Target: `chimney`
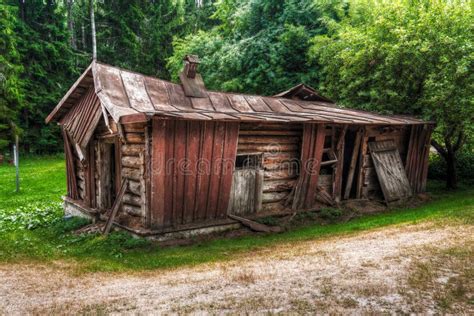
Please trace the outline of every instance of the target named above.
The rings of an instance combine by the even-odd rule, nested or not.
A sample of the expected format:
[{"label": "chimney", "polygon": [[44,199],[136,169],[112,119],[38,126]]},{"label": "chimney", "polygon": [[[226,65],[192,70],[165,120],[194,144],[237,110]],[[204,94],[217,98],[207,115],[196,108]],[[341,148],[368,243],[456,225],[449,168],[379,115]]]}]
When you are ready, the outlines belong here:
[{"label": "chimney", "polygon": [[185,63],[184,70],[186,77],[193,79],[195,78],[197,70],[197,66],[198,66],[200,62],[198,56],[194,55],[186,55],[184,58]]},{"label": "chimney", "polygon": [[184,60],[184,69],[179,75],[184,92],[186,96],[191,97],[203,98],[207,97],[207,94],[202,77],[197,71],[197,67],[200,62],[198,56],[194,55],[186,55],[183,60]]}]

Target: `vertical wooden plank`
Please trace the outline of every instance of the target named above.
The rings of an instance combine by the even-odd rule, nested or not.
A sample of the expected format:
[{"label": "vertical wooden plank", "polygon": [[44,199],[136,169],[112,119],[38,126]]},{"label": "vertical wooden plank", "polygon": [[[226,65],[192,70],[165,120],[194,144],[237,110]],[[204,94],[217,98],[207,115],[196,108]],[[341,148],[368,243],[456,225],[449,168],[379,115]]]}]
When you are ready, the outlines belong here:
[{"label": "vertical wooden plank", "polygon": [[318,124],[316,132],[316,138],[314,146],[314,150],[312,158],[314,163],[312,164],[311,169],[310,177],[308,185],[308,191],[306,197],[304,208],[311,208],[314,204],[318,181],[320,168],[320,165],[322,158],[324,148],[325,134],[325,126],[322,124]]},{"label": "vertical wooden plank", "polygon": [[344,195],[344,199],[349,199],[352,187],[355,170],[357,162],[357,159],[359,155],[359,150],[361,142],[362,137],[363,139],[363,133],[360,129],[357,133],[353,149],[350,166]]},{"label": "vertical wooden plank", "polygon": [[210,188],[209,186],[208,201],[207,205],[208,213],[207,218],[214,218],[218,216],[218,203],[220,180],[220,176],[222,169],[222,163],[224,146],[225,136],[225,123],[221,122],[216,122],[215,127],[214,135],[213,156],[211,167]]},{"label": "vertical wooden plank", "polygon": [[305,200],[306,194],[308,187],[308,180],[307,163],[312,153],[315,139],[314,138],[314,124],[304,124],[303,127],[302,143],[301,154],[300,163],[301,161],[301,169],[299,178],[295,190],[295,191],[292,209],[296,210],[302,208]]},{"label": "vertical wooden plank", "polygon": [[413,186],[412,172],[411,172],[413,165],[413,142],[415,135],[415,133],[416,125],[412,125],[410,130],[410,134],[407,152],[407,154],[405,166],[406,173],[411,185]]},{"label": "vertical wooden plank", "polygon": [[263,187],[264,175],[264,171],[263,169],[259,169],[256,173],[255,184],[255,212],[257,212],[261,211],[263,202]]},{"label": "vertical wooden plank", "polygon": [[417,157],[415,166],[415,178],[413,187],[414,187],[415,192],[419,192],[421,185],[420,181],[422,176],[423,168],[423,152],[425,139],[427,132],[423,127],[424,126],[419,126],[419,133],[417,138],[416,155]]},{"label": "vertical wooden plank", "polygon": [[122,179],[121,172],[122,168],[121,163],[121,141],[119,137],[114,137],[114,142],[115,150],[114,154],[115,160],[115,191],[117,195],[119,191],[120,191]]},{"label": "vertical wooden plank", "polygon": [[86,146],[84,154],[85,154],[85,159],[83,171],[84,171],[84,179],[85,191],[84,202],[87,206],[91,207],[92,197],[91,187],[90,176],[90,162],[88,159],[90,158],[89,147],[90,146]]},{"label": "vertical wooden plank", "polygon": [[193,221],[194,215],[196,195],[199,194],[196,190],[197,174],[197,166],[200,148],[200,127],[202,123],[198,121],[187,121],[187,139],[186,146],[187,150],[186,161],[186,178],[184,200],[184,219],[185,223],[190,223]]},{"label": "vertical wooden plank", "polygon": [[340,133],[338,141],[336,147],[336,153],[337,161],[334,172],[333,183],[333,198],[336,202],[340,202],[341,198],[342,182],[343,173],[344,159],[344,151],[345,137],[348,126],[344,124]]},{"label": "vertical wooden plank", "polygon": [[425,137],[424,144],[423,153],[424,151],[423,158],[422,160],[421,158],[422,166],[422,170],[423,170],[421,179],[420,180],[420,186],[416,192],[416,193],[420,193],[425,191],[426,189],[426,185],[428,173],[429,161],[429,156],[431,140],[432,130],[433,132],[433,126],[431,125],[426,124],[425,127],[427,129],[427,133]]},{"label": "vertical wooden plank", "polygon": [[359,155],[359,171],[357,183],[356,194],[356,198],[359,199],[361,198],[365,175],[364,160],[367,154],[368,139],[367,135],[367,131],[364,127],[363,137],[362,135],[361,144],[361,149]]},{"label": "vertical wooden plank", "polygon": [[225,143],[223,151],[223,163],[222,170],[220,178],[220,190],[217,209],[219,213],[219,217],[226,217],[228,205],[230,197],[231,188],[232,184],[232,177],[234,169],[236,156],[237,152],[237,148],[239,128],[239,124],[235,123],[227,122],[225,125]]},{"label": "vertical wooden plank", "polygon": [[207,204],[207,199],[209,191],[209,187],[211,175],[212,155],[213,149],[214,127],[215,123],[206,121],[201,126],[201,147],[199,159],[198,172],[198,179],[196,191],[197,193],[197,198],[195,208],[195,212],[197,219],[202,220],[206,218]]},{"label": "vertical wooden plank", "polygon": [[89,171],[88,176],[88,180],[90,183],[90,196],[89,205],[92,209],[96,207],[96,198],[95,177],[95,172],[96,174],[95,165],[95,150],[94,150],[96,142],[94,141],[89,142],[88,151],[89,155],[88,160],[88,167]]},{"label": "vertical wooden plank", "polygon": [[412,125],[411,128],[409,145],[408,148],[407,159],[405,167],[407,175],[411,185],[416,192],[416,174],[417,148],[418,132],[419,130],[418,125]]},{"label": "vertical wooden plank", "polygon": [[175,150],[174,154],[175,164],[175,171],[174,178],[175,184],[173,198],[174,202],[173,209],[173,213],[175,217],[173,221],[175,225],[179,225],[183,223],[184,199],[184,191],[186,179],[185,175],[186,161],[187,133],[187,125],[186,121],[177,120],[175,126]]},{"label": "vertical wooden plank", "polygon": [[152,171],[151,196],[150,219],[150,223],[152,228],[162,227],[164,223],[165,207],[164,208],[165,194],[165,171],[166,163],[165,159],[166,141],[166,121],[158,118],[153,118],[152,127]]},{"label": "vertical wooden plank", "polygon": [[[151,173],[151,150],[152,140],[151,142],[152,135],[151,137],[152,125],[151,127],[152,122],[149,121],[144,128],[145,136],[145,153],[144,170],[145,168],[144,179],[145,187],[141,189],[143,193],[144,190],[145,203],[144,210],[143,215],[144,213],[144,222],[146,227],[150,227],[150,217],[149,219],[151,200],[151,178],[152,180]],[[169,209],[167,209],[165,204],[165,215],[169,213]],[[168,193],[168,190],[164,191]]]},{"label": "vertical wooden plank", "polygon": [[74,164],[74,157],[72,151],[71,144],[67,132],[62,128],[63,139],[64,141],[64,146],[66,161],[66,165],[68,188],[68,195],[71,199],[76,200],[78,199],[76,172]]},{"label": "vertical wooden plank", "polygon": [[175,172],[176,168],[175,149],[176,140],[175,135],[175,130],[176,120],[170,120],[167,122],[166,135],[166,163],[165,188],[166,186],[165,195],[165,225],[175,225],[175,213],[176,209],[175,208],[176,201],[174,199],[174,195],[176,191]]}]

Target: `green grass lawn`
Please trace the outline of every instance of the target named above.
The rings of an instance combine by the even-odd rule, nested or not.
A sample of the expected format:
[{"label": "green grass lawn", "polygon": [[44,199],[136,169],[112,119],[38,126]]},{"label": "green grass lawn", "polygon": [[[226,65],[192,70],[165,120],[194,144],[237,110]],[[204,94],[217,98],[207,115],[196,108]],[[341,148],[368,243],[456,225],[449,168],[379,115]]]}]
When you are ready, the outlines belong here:
[{"label": "green grass lawn", "polygon": [[168,268],[217,261],[227,260],[265,248],[301,240],[310,240],[378,228],[390,225],[416,223],[427,221],[437,221],[441,223],[458,222],[474,224],[474,187],[464,187],[455,192],[445,192],[439,183],[430,183],[430,189],[433,193],[434,200],[416,209],[400,209],[354,219],[349,222],[329,225],[314,225],[279,234],[249,236],[233,239],[217,239],[187,246],[162,248],[142,239],[134,239],[123,233],[113,233],[106,238],[98,235],[87,235],[77,236],[69,232],[86,223],[81,219],[63,220],[59,197],[65,193],[65,183],[64,162],[62,158],[55,157],[43,158],[25,158],[21,165],[21,173],[22,185],[20,193],[14,193],[14,168],[6,165],[0,166],[0,263],[15,262],[51,262],[55,260],[72,261],[79,272],[92,271],[123,271]]},{"label": "green grass lawn", "polygon": [[6,164],[0,165],[0,210],[10,210],[29,205],[33,203],[39,204],[44,203],[49,203],[53,201],[61,202],[61,196],[66,193],[66,186],[65,163],[64,158],[60,156],[53,156],[49,157],[29,157],[24,159],[20,156],[20,178],[21,188],[20,193],[15,193],[15,167]]}]

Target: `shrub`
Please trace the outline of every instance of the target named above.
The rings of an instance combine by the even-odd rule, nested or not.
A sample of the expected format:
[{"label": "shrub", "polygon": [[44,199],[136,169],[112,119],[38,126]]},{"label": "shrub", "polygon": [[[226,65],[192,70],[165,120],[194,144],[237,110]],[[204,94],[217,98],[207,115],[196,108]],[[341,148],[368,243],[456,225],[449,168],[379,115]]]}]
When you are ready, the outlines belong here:
[{"label": "shrub", "polygon": [[25,206],[21,206],[15,209],[7,211],[3,210],[0,210],[0,231],[12,231],[18,229],[26,229],[30,230],[51,225],[62,219],[64,213],[61,204],[56,202],[52,202],[48,203],[32,203]]},{"label": "shrub", "polygon": [[[457,172],[458,180],[467,184],[474,184],[474,153],[469,151],[464,151],[457,154],[457,161],[456,168]],[[429,179],[438,180],[445,180],[447,175],[446,174],[446,162],[437,154],[431,154],[430,159],[428,177]]]},{"label": "shrub", "polygon": [[337,219],[342,215],[342,211],[340,209],[330,208],[322,208],[320,212],[320,216],[321,218],[326,220],[333,221]]}]

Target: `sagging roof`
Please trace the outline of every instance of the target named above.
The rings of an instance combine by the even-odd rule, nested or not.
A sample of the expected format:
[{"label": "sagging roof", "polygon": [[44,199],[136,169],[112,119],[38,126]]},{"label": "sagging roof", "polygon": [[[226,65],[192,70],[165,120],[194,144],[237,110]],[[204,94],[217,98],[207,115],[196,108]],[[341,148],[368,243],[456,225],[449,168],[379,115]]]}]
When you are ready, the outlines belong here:
[{"label": "sagging roof", "polygon": [[[329,100],[318,95],[316,91],[306,86],[300,85],[282,93],[272,97],[208,91],[205,97],[187,97],[182,85],[133,72],[97,62],[93,62],[80,77],[46,119],[46,122],[59,119],[73,107],[92,83],[103,108],[109,113],[116,122],[123,122],[132,117],[145,120],[150,116],[155,115],[182,119],[201,120],[207,120],[273,122],[318,122],[325,123],[358,124],[397,125],[410,124],[421,124],[426,122],[411,117],[399,116],[386,116],[368,112],[338,107]],[[312,101],[302,101],[298,93],[309,95],[313,92]],[[314,101],[316,95],[321,98],[327,101]]]}]

